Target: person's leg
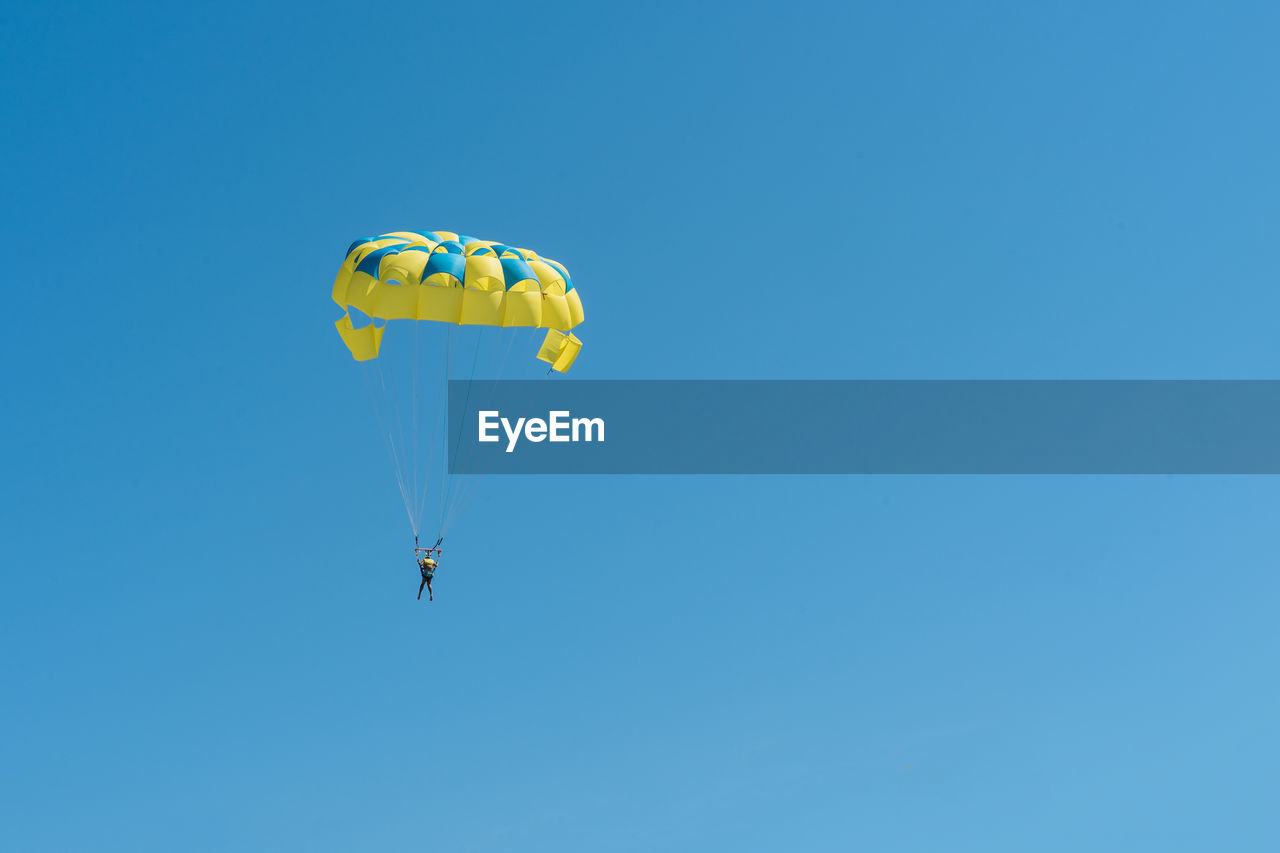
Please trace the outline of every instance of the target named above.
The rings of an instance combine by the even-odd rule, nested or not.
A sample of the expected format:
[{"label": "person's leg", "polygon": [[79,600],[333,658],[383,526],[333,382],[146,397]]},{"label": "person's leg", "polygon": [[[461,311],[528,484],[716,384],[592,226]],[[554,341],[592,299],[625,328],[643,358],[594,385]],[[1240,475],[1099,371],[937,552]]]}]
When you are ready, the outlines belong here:
[{"label": "person's leg", "polygon": [[425,581],[429,595],[429,601],[433,601],[433,591],[432,586],[430,581]]},{"label": "person's leg", "polygon": [[420,585],[420,586],[417,598],[420,600],[423,587],[427,586],[427,582],[425,577]]}]

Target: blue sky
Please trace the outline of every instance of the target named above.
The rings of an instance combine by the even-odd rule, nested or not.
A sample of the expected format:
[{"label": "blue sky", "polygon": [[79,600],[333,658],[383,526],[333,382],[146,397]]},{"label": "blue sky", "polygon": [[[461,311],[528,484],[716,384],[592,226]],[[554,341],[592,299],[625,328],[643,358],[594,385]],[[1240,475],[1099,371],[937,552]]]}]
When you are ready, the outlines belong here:
[{"label": "blue sky", "polygon": [[5,594],[0,599],[0,836],[18,850],[879,850],[886,851],[1273,850],[1280,827],[1275,554],[1280,486],[1273,477],[511,478],[488,482],[453,530],[434,605],[418,604],[403,512],[358,372],[333,331],[332,277],[351,239],[398,228],[448,228],[529,246],[568,265],[588,307],[576,378],[1275,378],[1280,162],[1278,15],[1268,4],[500,4],[256,4],[10,6],[0,21],[0,220],[7,243],[2,513]]}]

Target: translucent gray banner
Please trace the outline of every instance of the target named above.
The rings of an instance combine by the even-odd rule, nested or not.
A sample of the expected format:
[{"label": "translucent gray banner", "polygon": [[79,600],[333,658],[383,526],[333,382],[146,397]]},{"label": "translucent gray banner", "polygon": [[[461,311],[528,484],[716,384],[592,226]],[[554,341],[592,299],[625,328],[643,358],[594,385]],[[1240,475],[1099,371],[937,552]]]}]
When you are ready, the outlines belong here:
[{"label": "translucent gray banner", "polygon": [[1280,474],[1280,381],[579,381],[551,379],[519,382],[451,381],[449,391],[449,467],[453,474]]}]

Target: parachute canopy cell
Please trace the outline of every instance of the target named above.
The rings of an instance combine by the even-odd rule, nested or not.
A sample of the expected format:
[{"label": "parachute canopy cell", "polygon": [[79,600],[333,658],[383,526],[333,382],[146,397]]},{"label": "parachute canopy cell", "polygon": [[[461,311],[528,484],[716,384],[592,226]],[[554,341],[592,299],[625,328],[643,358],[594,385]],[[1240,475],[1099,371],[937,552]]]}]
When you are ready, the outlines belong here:
[{"label": "parachute canopy cell", "polygon": [[549,330],[538,357],[550,362],[554,370],[565,372],[575,359],[582,342],[568,332],[584,320],[582,303],[565,266],[529,250],[445,231],[401,231],[356,241],[350,246],[334,282],[332,298],[347,313],[334,325],[356,360],[377,359],[384,329],[373,323],[355,328],[350,316],[351,307],[376,320],[430,321],[466,325],[545,328]]}]

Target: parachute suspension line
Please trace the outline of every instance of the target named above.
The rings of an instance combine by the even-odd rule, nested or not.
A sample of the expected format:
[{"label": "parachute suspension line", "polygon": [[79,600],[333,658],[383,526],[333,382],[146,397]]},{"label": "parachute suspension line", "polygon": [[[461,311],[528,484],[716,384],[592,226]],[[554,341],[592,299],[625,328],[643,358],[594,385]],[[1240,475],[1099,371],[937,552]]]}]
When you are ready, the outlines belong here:
[{"label": "parachute suspension line", "polygon": [[515,339],[520,336],[513,330],[512,334],[508,335],[508,341],[502,357],[494,374],[488,389],[491,392],[505,372],[505,367],[509,358]]},{"label": "parachute suspension line", "polygon": [[454,342],[454,326],[450,324],[447,330],[447,347],[444,376],[442,381],[441,406],[442,438],[440,452],[441,469],[438,476],[438,516],[437,523],[438,527],[443,524],[444,517],[446,486],[449,474],[447,469],[448,409],[448,384],[452,366]]},{"label": "parachute suspension line", "polygon": [[[451,470],[455,463],[461,440],[461,436],[469,409],[469,400],[471,395],[484,327],[477,327],[476,344],[473,351],[466,393],[455,439],[454,451],[449,463]],[[462,478],[458,475],[453,475],[446,499],[446,507],[442,507],[442,527],[445,519],[451,515],[450,511],[457,499],[458,487]],[[449,449],[446,442],[446,454]],[[453,474],[450,469],[447,474]]]},{"label": "parachute suspension line", "polygon": [[[492,469],[497,456],[484,469],[475,474],[467,484],[460,501],[454,503],[448,517],[440,527],[440,533],[448,533],[453,523],[459,519],[476,493],[480,491],[480,485],[484,483],[485,476]],[[516,412],[530,411],[545,385],[550,373],[546,373],[535,383],[534,390],[526,399],[524,405]]]},{"label": "parachute suspension line", "polygon": [[402,484],[402,468],[398,455],[393,432],[389,427],[389,415],[384,413],[385,401],[379,394],[370,377],[373,370],[373,366],[365,365],[366,369],[363,373],[367,390],[369,391],[371,403],[383,437],[388,456],[391,461],[398,485],[403,497],[406,491]]},{"label": "parachute suspension line", "polygon": [[[411,431],[406,441],[405,420],[399,407],[400,397],[403,392],[403,386],[397,383],[392,360],[386,360],[387,381],[390,385],[388,393],[392,403],[396,432],[399,438],[399,453],[406,494],[409,501],[408,510],[411,516],[411,526],[416,534],[420,529],[420,520],[415,511],[417,488],[416,462],[419,441],[416,432]],[[377,359],[381,369],[383,359]]]},{"label": "parachute suspension line", "polygon": [[[485,475],[489,473],[496,461],[496,456],[483,470],[473,477],[460,502],[443,525],[440,533],[445,534],[454,521],[461,517],[465,509],[479,489]],[[533,390],[525,402],[523,408],[517,410],[517,414],[530,410],[543,389],[551,371],[548,371],[543,377],[536,382]],[[538,330],[535,326],[531,330],[528,340],[530,345],[536,342]],[[506,360],[504,356],[503,362],[504,366]]]},{"label": "parachute suspension line", "polygon": [[416,533],[420,524],[420,514],[417,509],[419,502],[419,463],[418,400],[418,323],[414,321],[412,325],[411,374],[410,388],[411,400],[412,471],[413,495],[414,529]]},{"label": "parachute suspension line", "polygon": [[[412,517],[412,501],[410,497],[411,486],[409,482],[410,476],[408,469],[409,460],[397,398],[397,391],[393,369],[389,361],[385,365],[385,373],[383,363],[387,359],[375,359],[381,393],[391,404],[387,413],[388,421],[388,433],[392,446],[396,449],[395,460],[398,478],[402,484],[402,489],[409,513]],[[390,374],[390,385],[388,386],[387,374]],[[416,525],[411,517],[411,527]]]},{"label": "parachute suspension line", "polygon": [[[398,454],[407,497],[409,501],[409,509],[412,513],[414,487],[412,465],[413,448],[416,443],[416,437],[411,435],[406,437],[405,421],[399,406],[404,387],[397,382],[392,361],[387,359],[386,368],[386,390],[391,401],[398,444]],[[415,518],[411,524],[416,534],[419,526]],[[380,366],[383,359],[378,359]]]},{"label": "parachute suspension line", "polygon": [[[454,521],[461,516],[463,510],[480,486],[483,476],[488,473],[493,463],[483,470],[472,474],[468,482],[462,484],[460,498],[452,503],[449,517],[442,522],[441,533],[446,533]],[[494,376],[487,387],[487,392],[491,392],[504,373],[515,339],[520,336],[514,329],[512,334],[508,335],[508,343]],[[532,327],[527,340],[531,343],[536,339],[538,328]]]},{"label": "parachute suspension line", "polygon": [[[451,507],[456,508],[442,523],[442,534],[460,514],[459,500],[465,504],[470,494],[479,488],[480,479],[488,470],[465,475],[456,475],[455,482],[457,493],[449,503]],[[482,396],[490,395],[505,375],[505,369],[517,338],[521,337],[520,329],[511,329],[510,333],[506,335],[507,343]],[[528,341],[533,342],[539,329],[533,327],[530,331]]]},{"label": "parachute suspension line", "polygon": [[[441,528],[441,533],[447,533],[455,521],[462,516],[474,496],[478,493],[486,475],[490,472],[494,462],[490,462],[487,467],[472,478],[465,493]],[[532,398],[528,405],[532,405]]]},{"label": "parachute suspension line", "polygon": [[[486,471],[474,472],[464,481],[463,475],[457,475],[457,491],[449,502],[448,513],[441,523],[441,534],[447,533],[453,522],[460,516],[462,507],[468,502],[471,495],[478,489],[481,477]],[[496,372],[486,387],[486,392],[491,392],[501,377],[512,348],[515,338],[518,337],[517,330],[512,330],[512,334],[508,335],[508,343]],[[459,443],[462,438],[459,433]]]},{"label": "parachute suspension line", "polygon": [[[409,445],[405,439],[404,422],[399,407],[399,393],[395,378],[393,366],[389,360],[386,365],[386,373],[391,386],[388,390],[385,380],[383,386],[392,402],[392,409],[394,413],[394,420],[399,442],[400,454],[402,458],[402,465],[406,467],[404,473],[407,491],[411,488],[410,481],[411,477],[408,467],[410,463]],[[381,369],[382,359],[377,359],[381,376]]]},{"label": "parachute suspension line", "polygon": [[[419,501],[415,509],[418,528],[421,528],[421,520],[429,495],[436,451],[436,440],[441,431],[441,422],[444,416],[444,405],[438,405],[429,417],[430,425],[430,435],[425,447],[425,474],[423,478]],[[448,338],[442,338],[442,350],[439,362],[441,366],[441,389],[447,389],[448,353]],[[435,400],[443,400],[443,394],[435,396]]]},{"label": "parachute suspension line", "polygon": [[401,473],[401,468],[395,450],[390,431],[386,428],[379,404],[369,377],[371,370],[366,361],[361,375],[369,395],[374,413],[379,425],[379,429],[383,436],[388,455],[392,463],[398,487],[402,496],[411,525],[415,530],[416,536],[416,526],[408,500],[408,496]]},{"label": "parachute suspension line", "polygon": [[[388,416],[393,415],[394,431],[392,435],[392,444],[396,447],[399,475],[404,485],[405,500],[409,501],[408,508],[412,512],[412,475],[409,469],[410,462],[409,445],[405,438],[403,419],[399,409],[399,399],[400,390],[396,383],[393,366],[389,360],[385,365],[387,376],[382,375],[383,359],[377,360],[380,380],[385,394],[391,401],[391,409]],[[411,519],[411,526],[415,533],[419,532],[416,521]]]}]

